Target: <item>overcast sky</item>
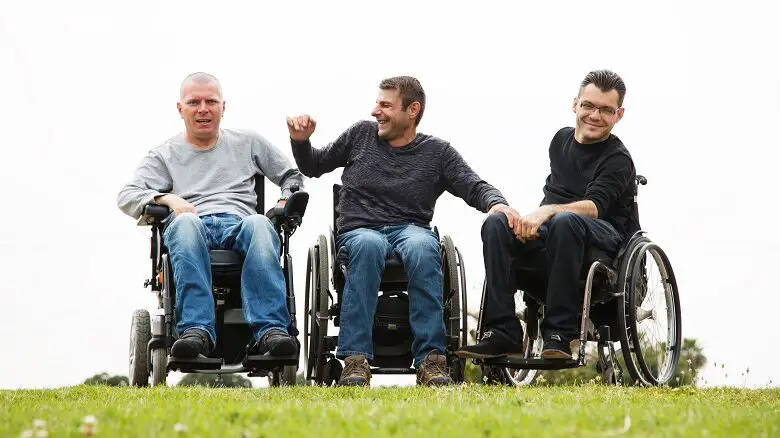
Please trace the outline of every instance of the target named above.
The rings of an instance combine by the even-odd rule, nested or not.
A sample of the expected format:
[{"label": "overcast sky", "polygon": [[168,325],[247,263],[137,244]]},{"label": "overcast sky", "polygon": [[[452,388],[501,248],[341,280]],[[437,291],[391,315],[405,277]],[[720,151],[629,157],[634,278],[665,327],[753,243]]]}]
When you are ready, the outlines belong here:
[{"label": "overcast sky", "polygon": [[[381,78],[403,74],[420,78],[429,99],[420,131],[448,140],[483,178],[497,187],[522,214],[538,204],[548,167],[547,148],[556,129],[574,124],[571,106],[579,82],[590,69],[611,68],[626,81],[625,117],[614,130],[632,153],[638,170],[650,180],[640,191],[641,224],[669,255],[677,275],[682,303],[683,335],[699,339],[710,362],[703,375],[708,385],[763,386],[780,382],[780,352],[775,343],[780,299],[776,188],[780,110],[777,10],[770,2],[642,2],[470,2],[466,8],[455,2],[279,2],[236,5],[231,2],[95,2],[8,2],[0,6],[0,83],[4,85],[0,110],[3,155],[0,168],[0,388],[51,387],[75,384],[100,371],[127,375],[130,316],[135,308],[155,309],[155,298],[141,283],[149,275],[148,232],[118,210],[115,197],[145,153],[184,128],[175,108],[181,78],[194,71],[207,71],[221,79],[228,106],[222,126],[257,129],[291,157],[284,116],[307,112],[319,121],[312,143],[321,147],[357,120],[368,119]],[[477,310],[484,271],[478,227],[484,215],[446,193],[438,202],[433,224],[452,237],[465,255],[471,309]],[[331,224],[331,184],[341,181],[340,171],[306,183],[312,199],[303,226],[292,240],[300,304],[302,308],[306,250]],[[269,203],[279,193],[268,189]]]}]

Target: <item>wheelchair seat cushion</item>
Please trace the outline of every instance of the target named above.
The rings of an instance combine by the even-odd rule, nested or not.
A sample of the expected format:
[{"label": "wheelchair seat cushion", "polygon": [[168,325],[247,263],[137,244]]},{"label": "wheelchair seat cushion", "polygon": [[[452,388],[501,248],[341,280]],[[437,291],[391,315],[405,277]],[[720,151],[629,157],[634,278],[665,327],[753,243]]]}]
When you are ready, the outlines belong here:
[{"label": "wheelchair seat cushion", "polygon": [[210,250],[209,252],[210,262],[212,267],[240,267],[243,263],[243,257],[237,252],[229,250]]},{"label": "wheelchair seat cushion", "polygon": [[[382,278],[382,283],[398,283],[408,281],[403,263],[397,253],[393,251],[385,260],[385,266]],[[347,261],[348,255],[345,247],[340,247],[338,254],[338,264],[340,272],[346,272]]]}]

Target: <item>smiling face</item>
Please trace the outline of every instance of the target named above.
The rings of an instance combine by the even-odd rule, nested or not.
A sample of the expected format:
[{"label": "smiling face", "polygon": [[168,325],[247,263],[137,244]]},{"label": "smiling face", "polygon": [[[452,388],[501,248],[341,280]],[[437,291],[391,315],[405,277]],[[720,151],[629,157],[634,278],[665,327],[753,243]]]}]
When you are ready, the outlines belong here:
[{"label": "smiling face", "polygon": [[404,110],[403,105],[403,100],[399,90],[395,89],[380,89],[375,106],[371,114],[377,121],[378,125],[378,136],[393,144],[395,140],[401,140],[406,138],[410,132],[415,132],[415,122],[420,109],[420,102],[412,102]]},{"label": "smiling face", "polygon": [[604,92],[595,85],[591,83],[582,88],[578,97],[574,99],[572,110],[576,113],[575,139],[581,144],[586,144],[599,142],[608,138],[614,125],[623,117],[624,109],[619,105],[620,97],[618,91],[614,89]]},{"label": "smiling face", "polygon": [[177,105],[178,110],[185,124],[187,141],[197,146],[209,146],[217,140],[220,122],[226,105],[222,98],[217,84],[211,83],[188,82],[182,87],[181,100]]}]

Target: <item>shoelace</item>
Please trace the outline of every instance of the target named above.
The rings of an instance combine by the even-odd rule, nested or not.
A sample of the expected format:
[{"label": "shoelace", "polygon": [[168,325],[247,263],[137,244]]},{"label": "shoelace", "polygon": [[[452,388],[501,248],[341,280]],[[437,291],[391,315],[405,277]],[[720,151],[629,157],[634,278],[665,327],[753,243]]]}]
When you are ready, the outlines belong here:
[{"label": "shoelace", "polygon": [[359,376],[364,377],[364,373],[360,373],[356,372],[357,368],[362,365],[363,365],[363,362],[353,361],[352,361],[348,363],[347,364],[344,370],[344,375],[346,376],[350,376],[357,375]]}]

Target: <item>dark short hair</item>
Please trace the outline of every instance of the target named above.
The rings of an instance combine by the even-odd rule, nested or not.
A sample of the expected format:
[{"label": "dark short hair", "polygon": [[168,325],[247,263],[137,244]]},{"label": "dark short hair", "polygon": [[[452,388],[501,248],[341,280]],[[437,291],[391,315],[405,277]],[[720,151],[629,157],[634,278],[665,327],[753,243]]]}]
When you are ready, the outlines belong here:
[{"label": "dark short hair", "polygon": [[399,76],[385,79],[379,83],[379,88],[383,90],[393,89],[398,91],[402,101],[402,109],[406,110],[410,104],[416,101],[420,103],[420,110],[415,121],[415,126],[417,126],[422,118],[425,107],[425,93],[420,83],[416,78],[408,76]]},{"label": "dark short hair", "polygon": [[593,84],[603,92],[608,92],[615,89],[618,93],[618,106],[621,107],[626,93],[626,86],[622,78],[618,74],[606,69],[592,71],[587,74],[581,83],[579,93],[589,84]]}]

